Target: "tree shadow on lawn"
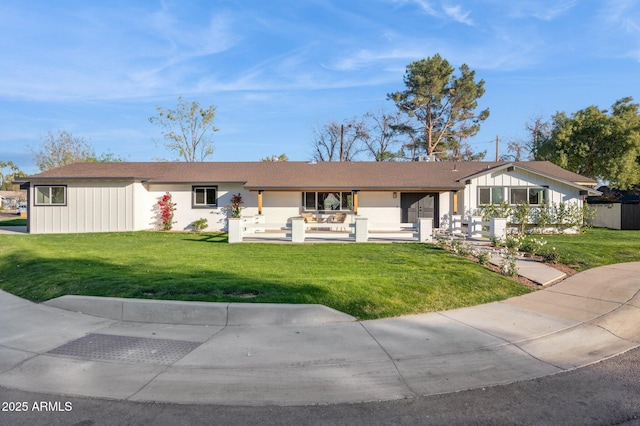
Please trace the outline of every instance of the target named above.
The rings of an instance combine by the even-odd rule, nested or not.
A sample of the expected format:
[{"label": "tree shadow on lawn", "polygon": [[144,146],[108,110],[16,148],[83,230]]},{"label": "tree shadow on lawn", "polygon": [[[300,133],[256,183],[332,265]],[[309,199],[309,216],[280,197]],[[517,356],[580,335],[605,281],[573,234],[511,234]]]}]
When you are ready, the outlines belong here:
[{"label": "tree shadow on lawn", "polygon": [[232,272],[201,270],[189,273],[186,266],[184,272],[168,271],[142,264],[117,264],[91,259],[71,259],[42,257],[28,252],[20,252],[0,259],[0,288],[16,295],[36,302],[40,302],[65,295],[75,295],[193,301],[226,302],[285,303],[320,303],[317,301],[332,299],[326,288],[308,283],[293,284],[271,280],[266,277],[250,278]]},{"label": "tree shadow on lawn", "polygon": [[185,241],[189,241],[213,243],[228,243],[228,233],[195,233],[189,235],[194,238],[188,238],[182,239]]}]

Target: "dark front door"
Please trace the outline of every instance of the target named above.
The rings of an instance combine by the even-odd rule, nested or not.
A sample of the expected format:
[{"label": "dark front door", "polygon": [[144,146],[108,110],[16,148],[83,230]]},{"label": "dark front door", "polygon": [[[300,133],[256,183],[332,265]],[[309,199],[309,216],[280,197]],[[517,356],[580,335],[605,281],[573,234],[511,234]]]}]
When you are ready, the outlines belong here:
[{"label": "dark front door", "polygon": [[418,218],[433,218],[433,227],[439,227],[439,210],[438,205],[439,193],[401,193],[401,200],[402,222],[405,223],[414,223],[418,221]]}]

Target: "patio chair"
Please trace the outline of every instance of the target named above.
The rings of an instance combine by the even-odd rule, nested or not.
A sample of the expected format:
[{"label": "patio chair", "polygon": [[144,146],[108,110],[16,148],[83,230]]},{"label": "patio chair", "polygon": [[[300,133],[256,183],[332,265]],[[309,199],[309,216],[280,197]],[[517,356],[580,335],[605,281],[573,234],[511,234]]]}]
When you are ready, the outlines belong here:
[{"label": "patio chair", "polygon": [[317,219],[313,213],[311,213],[303,212],[302,214],[301,212],[301,217],[304,219],[305,223],[313,222],[317,222]]},{"label": "patio chair", "polygon": [[[346,219],[347,215],[346,213],[336,213],[327,219],[327,222],[332,223],[337,223],[344,224]],[[343,230],[346,228],[342,227],[339,229]]]}]

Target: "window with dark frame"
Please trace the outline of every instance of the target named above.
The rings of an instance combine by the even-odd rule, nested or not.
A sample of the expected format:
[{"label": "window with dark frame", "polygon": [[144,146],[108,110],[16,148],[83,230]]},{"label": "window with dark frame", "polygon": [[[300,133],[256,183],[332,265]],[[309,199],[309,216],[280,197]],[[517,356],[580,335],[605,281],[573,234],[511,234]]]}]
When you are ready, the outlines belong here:
[{"label": "window with dark frame", "polygon": [[302,192],[302,201],[303,205],[306,210],[322,211],[351,210],[353,209],[353,197],[352,192],[341,192],[336,191],[332,192]]},{"label": "window with dark frame", "polygon": [[510,203],[513,204],[522,204],[526,202],[528,202],[527,188],[511,188],[510,193]]},{"label": "window with dark frame", "polygon": [[504,201],[504,187],[486,187],[484,188],[479,188],[479,197],[480,205],[499,204]]},{"label": "window with dark frame", "polygon": [[193,196],[193,207],[199,207],[204,208],[217,207],[217,186],[192,186]]},{"label": "window with dark frame", "polygon": [[[527,203],[531,205],[541,205],[547,202],[546,188],[542,187],[510,187],[512,188],[507,188],[509,196],[508,202],[512,205]],[[507,201],[505,197],[505,187],[486,187],[482,188],[479,188],[479,205],[499,204],[504,201]]]},{"label": "window with dark frame", "polygon": [[66,205],[66,191],[67,187],[63,185],[35,185],[35,205],[45,206],[48,205]]},{"label": "window with dark frame", "polygon": [[546,190],[543,188],[529,188],[529,204],[536,205],[545,204],[546,202],[546,194],[545,196]]}]

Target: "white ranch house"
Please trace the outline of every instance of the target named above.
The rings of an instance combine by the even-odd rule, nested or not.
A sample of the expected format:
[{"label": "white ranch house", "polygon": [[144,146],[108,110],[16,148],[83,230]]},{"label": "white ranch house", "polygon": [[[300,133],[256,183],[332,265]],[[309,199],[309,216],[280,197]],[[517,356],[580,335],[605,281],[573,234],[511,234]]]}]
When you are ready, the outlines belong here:
[{"label": "white ranch house", "polygon": [[157,228],[157,202],[168,191],[176,205],[173,230],[189,230],[195,220],[206,217],[209,231],[227,230],[227,208],[234,193],[242,195],[243,232],[264,232],[271,228],[290,229],[293,222],[304,216],[307,228],[313,226],[351,233],[356,219],[367,218],[369,230],[377,227],[400,228],[424,218],[432,219],[433,228],[449,226],[456,217],[466,218],[484,204],[506,202],[513,204],[526,201],[533,205],[545,203],[576,203],[581,207],[586,196],[599,194],[593,188],[597,182],[549,163],[550,162],[333,162],[317,163],[295,162],[204,162],[200,163],[154,162],[76,163],[20,179],[21,187],[28,191],[28,231],[35,234],[133,231]]}]

